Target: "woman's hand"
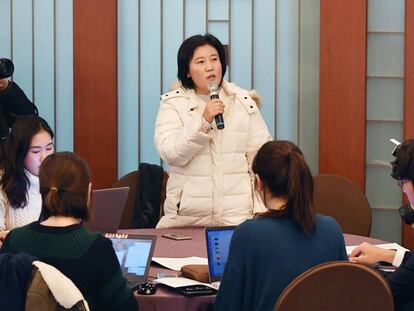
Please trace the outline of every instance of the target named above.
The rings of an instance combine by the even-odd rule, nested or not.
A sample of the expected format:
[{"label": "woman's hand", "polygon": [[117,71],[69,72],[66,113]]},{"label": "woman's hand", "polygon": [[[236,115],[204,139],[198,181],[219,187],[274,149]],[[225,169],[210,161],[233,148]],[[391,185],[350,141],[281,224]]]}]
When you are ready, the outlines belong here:
[{"label": "woman's hand", "polygon": [[218,99],[214,99],[210,101],[209,101],[206,106],[202,116],[207,122],[212,123],[214,119],[215,116],[219,114],[223,114],[224,112],[224,105],[222,101]]},{"label": "woman's hand", "polygon": [[5,89],[8,87],[9,81],[6,77],[6,79],[0,79],[0,91],[6,90]]},{"label": "woman's hand", "polygon": [[391,263],[393,262],[396,252],[395,250],[383,249],[372,245],[366,242],[364,242],[357,247],[350,253],[349,260],[353,262],[365,264],[373,264],[380,261],[383,261]]}]

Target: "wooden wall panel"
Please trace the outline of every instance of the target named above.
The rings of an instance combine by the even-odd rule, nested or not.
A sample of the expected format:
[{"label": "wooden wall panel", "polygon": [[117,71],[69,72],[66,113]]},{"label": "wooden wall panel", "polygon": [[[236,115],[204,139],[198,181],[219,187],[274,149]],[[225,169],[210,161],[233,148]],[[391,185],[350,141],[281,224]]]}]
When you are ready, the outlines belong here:
[{"label": "wooden wall panel", "polygon": [[94,188],[110,187],[117,179],[117,0],[73,0],[73,14],[74,68],[73,72],[74,78],[74,150],[86,159],[91,168]]},{"label": "wooden wall panel", "polygon": [[[405,9],[405,43],[404,76],[404,139],[414,139],[414,124],[413,120],[414,116],[414,90],[413,86],[414,82],[414,0],[406,0]],[[409,249],[414,250],[414,230],[409,226],[403,224],[402,240],[402,244]]]},{"label": "wooden wall panel", "polygon": [[320,110],[319,133],[320,141],[319,172],[343,175],[354,181],[363,192],[365,188],[365,152],[366,104],[366,38],[367,16],[367,0],[340,0],[336,1],[326,0],[320,0]]}]

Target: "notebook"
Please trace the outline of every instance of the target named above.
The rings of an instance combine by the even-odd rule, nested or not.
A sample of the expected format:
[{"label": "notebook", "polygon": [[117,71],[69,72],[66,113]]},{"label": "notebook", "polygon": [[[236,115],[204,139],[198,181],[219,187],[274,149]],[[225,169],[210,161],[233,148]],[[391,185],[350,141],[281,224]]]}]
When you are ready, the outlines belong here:
[{"label": "notebook", "polygon": [[206,243],[209,273],[209,278],[210,282],[214,287],[218,289],[224,273],[224,270],[228,257],[230,242],[234,231],[236,227],[234,226],[227,226],[223,227],[210,227],[206,228],[205,232],[206,238]]},{"label": "notebook", "polygon": [[107,232],[116,232],[119,226],[121,218],[128,195],[129,187],[121,187],[117,188],[113,188],[93,190],[93,197],[92,204],[93,204],[91,221],[85,223],[86,227],[92,231]]},{"label": "notebook", "polygon": [[128,281],[128,286],[133,289],[140,283],[145,282],[147,279],[150,266],[156,241],[156,236],[144,235],[119,234],[117,233],[113,234],[109,233],[104,235],[111,240],[123,274]]}]

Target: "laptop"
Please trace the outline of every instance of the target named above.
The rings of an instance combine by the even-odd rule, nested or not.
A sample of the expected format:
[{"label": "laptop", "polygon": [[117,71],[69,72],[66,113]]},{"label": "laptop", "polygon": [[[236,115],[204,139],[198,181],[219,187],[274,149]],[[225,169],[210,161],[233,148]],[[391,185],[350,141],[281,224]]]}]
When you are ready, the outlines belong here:
[{"label": "laptop", "polygon": [[128,281],[128,285],[131,289],[135,289],[137,285],[147,280],[149,270],[156,241],[156,236],[144,235],[138,235],[115,233],[108,233],[104,236],[110,239],[121,267],[122,272],[124,276]]},{"label": "laptop", "polygon": [[118,229],[124,208],[128,195],[129,187],[121,187],[117,188],[113,188],[93,190],[93,197],[92,204],[93,204],[91,220],[85,224],[88,229],[92,231],[107,232],[116,232]]},{"label": "laptop", "polygon": [[227,262],[229,252],[229,248],[232,236],[236,226],[225,226],[223,227],[209,227],[205,229],[206,240],[207,256],[208,260],[209,280],[212,285],[217,289],[218,289],[224,273],[225,266]]}]

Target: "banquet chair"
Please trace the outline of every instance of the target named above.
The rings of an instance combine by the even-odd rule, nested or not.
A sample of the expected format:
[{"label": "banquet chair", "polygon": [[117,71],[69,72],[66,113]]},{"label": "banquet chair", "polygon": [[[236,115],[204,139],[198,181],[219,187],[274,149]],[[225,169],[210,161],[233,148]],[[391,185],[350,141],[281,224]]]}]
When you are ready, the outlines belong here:
[{"label": "banquet chair", "polygon": [[[137,200],[140,200],[141,196],[141,190],[142,182],[147,182],[142,180],[140,170],[135,170],[123,176],[114,183],[113,187],[122,187],[129,186],[129,191],[122,216],[120,222],[119,229],[129,229],[134,228],[134,216],[136,212],[136,208],[138,204]],[[165,200],[166,194],[166,184],[169,176],[167,172],[163,171],[161,186],[159,193],[159,204],[155,208],[153,219],[151,219],[151,225],[146,227],[155,227],[154,223],[156,224],[160,218],[164,215],[163,210],[163,205]]]},{"label": "banquet chair", "polygon": [[45,263],[38,261],[34,261],[33,264],[32,275],[28,283],[25,305],[25,311],[89,311],[89,306],[82,294],[73,282],[62,273],[54,267]]},{"label": "banquet chair", "polygon": [[386,281],[378,272],[371,268],[366,266],[354,263],[341,261],[335,261],[321,264],[306,271],[292,281],[279,297],[274,307],[273,311],[322,311],[326,310],[345,311],[390,311],[394,310],[393,297],[390,289]]},{"label": "banquet chair", "polygon": [[314,203],[316,211],[321,214],[333,217],[338,223],[344,233],[366,236],[370,234],[372,219],[371,209],[368,201],[365,196],[353,182],[342,176],[331,174],[323,174],[314,176]]}]

